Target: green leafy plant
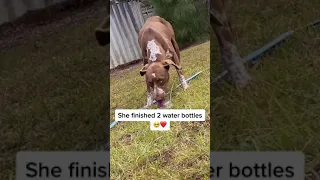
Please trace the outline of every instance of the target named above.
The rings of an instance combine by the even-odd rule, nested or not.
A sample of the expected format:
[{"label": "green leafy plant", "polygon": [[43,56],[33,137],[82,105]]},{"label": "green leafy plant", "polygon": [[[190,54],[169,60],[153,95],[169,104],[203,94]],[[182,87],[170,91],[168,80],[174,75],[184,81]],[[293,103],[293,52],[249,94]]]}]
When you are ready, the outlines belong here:
[{"label": "green leafy plant", "polygon": [[155,9],[156,14],[162,17],[171,23],[175,31],[176,39],[180,47],[181,48],[185,47],[203,40],[207,39],[209,35],[209,20],[206,7],[206,0],[195,1],[197,0],[151,0],[151,3]]}]

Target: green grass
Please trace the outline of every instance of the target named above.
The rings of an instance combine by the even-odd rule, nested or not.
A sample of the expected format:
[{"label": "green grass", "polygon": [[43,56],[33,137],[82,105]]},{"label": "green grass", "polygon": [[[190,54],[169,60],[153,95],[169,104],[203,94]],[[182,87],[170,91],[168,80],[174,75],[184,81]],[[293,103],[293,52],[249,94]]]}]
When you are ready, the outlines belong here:
[{"label": "green grass", "polygon": [[[101,21],[97,19],[62,28],[58,33],[0,53],[0,179],[14,179],[16,151],[25,150],[90,150],[99,149],[106,141],[106,132],[109,126],[106,122],[109,100],[108,92],[109,88],[108,76],[109,62],[108,48],[99,48],[93,36],[93,30]],[[210,108],[214,115],[211,126],[215,131],[211,139],[211,150],[302,150],[306,155],[306,172],[320,163],[320,137],[319,133],[320,123],[320,57],[320,30],[309,29],[297,33],[271,55],[264,58],[263,63],[249,70],[254,80],[251,85],[241,91],[227,85],[212,89],[213,103]],[[120,122],[111,131],[111,167],[112,179],[206,179],[209,174],[209,127],[208,123],[173,123],[170,132],[151,132],[147,122]],[[244,56],[285,32],[320,18],[320,3],[316,0],[276,0],[264,1],[252,0],[244,1],[234,0],[230,11],[240,53]],[[145,80],[139,75],[137,66],[129,72],[111,77],[111,113],[116,108],[140,108],[146,103]],[[181,88],[172,94],[173,108],[205,108],[209,114],[209,71],[200,75],[190,83],[191,88],[184,92]],[[182,61],[186,77],[209,67],[209,44],[205,43],[182,52]],[[218,46],[215,38],[212,38],[214,63],[213,68],[217,69]],[[176,74],[171,67],[171,82],[174,88],[178,82]],[[132,84],[130,89],[123,85]]]},{"label": "green grass", "polygon": [[[211,140],[211,150],[266,151],[271,150],[282,151],[295,150],[304,152],[306,156],[306,172],[320,163],[320,63],[320,28],[316,29],[304,29],[298,32],[272,54],[265,57],[259,65],[249,71],[253,78],[252,84],[241,91],[226,85],[212,89],[213,104],[211,106],[211,110],[214,114],[212,127],[213,133]],[[245,56],[283,33],[309,23],[320,18],[320,3],[316,0],[305,1],[301,0],[281,0],[261,1],[255,0],[241,1],[237,0],[232,2],[232,7],[230,11],[240,53]],[[215,66],[217,70],[217,59],[218,55],[216,39],[212,37],[211,42],[216,41],[212,47],[212,55],[215,60]]]},{"label": "green grass", "polygon": [[[150,122],[120,122],[110,130],[111,156],[111,179],[207,179],[209,176],[208,170],[209,164],[209,121],[205,122],[171,122],[171,127],[169,132],[160,132],[150,131]],[[205,70],[202,74],[190,82],[190,89],[184,91],[180,88],[172,93],[172,109],[205,109],[209,114],[209,107],[210,91],[209,86],[210,82],[209,67],[210,58],[209,53],[211,44],[207,42],[202,44],[195,46],[181,52],[181,59],[185,77],[189,77],[199,71]],[[133,68],[129,71],[124,72],[111,76],[110,80],[111,114],[112,122],[114,119],[114,109],[139,109],[145,105],[147,97],[145,79],[139,75],[139,71],[142,65]],[[170,70],[170,83],[169,87],[176,87],[178,84],[178,76],[173,66]]]},{"label": "green grass", "polygon": [[100,22],[100,19],[93,19],[79,24],[66,26],[58,32],[49,36],[11,49],[0,53],[0,159],[0,179],[14,179],[16,153],[21,150],[27,150],[32,151],[41,150],[99,150],[101,146],[106,144],[107,139],[106,132],[109,128],[107,120],[109,97],[108,93],[109,89],[108,74],[109,66],[108,47],[100,48],[97,44],[93,31]]}]

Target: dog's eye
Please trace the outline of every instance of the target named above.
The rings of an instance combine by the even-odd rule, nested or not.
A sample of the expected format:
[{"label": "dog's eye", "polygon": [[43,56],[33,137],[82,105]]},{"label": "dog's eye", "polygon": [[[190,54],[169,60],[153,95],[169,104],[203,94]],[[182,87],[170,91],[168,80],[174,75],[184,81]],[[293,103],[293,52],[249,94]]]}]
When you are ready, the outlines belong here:
[{"label": "dog's eye", "polygon": [[163,84],[164,80],[163,82],[163,79],[159,79],[158,82],[161,84]]}]

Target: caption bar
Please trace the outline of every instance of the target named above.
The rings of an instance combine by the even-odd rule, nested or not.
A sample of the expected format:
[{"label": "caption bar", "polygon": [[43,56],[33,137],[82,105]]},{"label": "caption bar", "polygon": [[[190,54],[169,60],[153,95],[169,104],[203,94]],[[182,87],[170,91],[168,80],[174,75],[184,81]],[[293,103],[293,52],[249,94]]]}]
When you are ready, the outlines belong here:
[{"label": "caption bar", "polygon": [[262,179],[267,180],[304,180],[304,171],[305,163],[304,154],[301,152],[210,152],[210,179],[221,180],[231,179],[252,180]]},{"label": "caption bar", "polygon": [[102,152],[97,152],[91,151],[93,152],[18,152],[16,160],[16,172],[17,180],[61,180],[74,179],[85,180],[89,179],[102,180],[110,179],[110,168],[109,159],[110,155],[108,151]]},{"label": "caption bar", "polygon": [[205,121],[205,110],[201,109],[195,109],[197,110],[191,109],[119,109],[115,110],[115,121],[168,121]]}]

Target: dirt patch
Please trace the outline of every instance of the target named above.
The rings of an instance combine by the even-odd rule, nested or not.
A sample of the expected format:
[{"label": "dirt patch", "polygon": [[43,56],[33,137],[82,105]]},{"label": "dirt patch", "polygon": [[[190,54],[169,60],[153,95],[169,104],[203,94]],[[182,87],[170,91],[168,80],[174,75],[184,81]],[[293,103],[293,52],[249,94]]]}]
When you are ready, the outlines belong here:
[{"label": "dirt patch", "polygon": [[36,40],[44,37],[58,31],[62,28],[67,25],[75,24],[83,22],[89,19],[102,19],[106,9],[104,6],[104,2],[100,0],[73,0],[61,3],[40,10],[27,12],[26,14],[19,18],[11,22],[5,23],[0,26],[0,37],[2,37],[0,40],[0,48],[2,52],[13,47],[24,44],[31,40]]},{"label": "dirt patch", "polygon": [[203,121],[187,122],[181,122],[181,125],[183,129],[188,129],[192,130],[196,132],[200,130],[199,127],[205,127],[210,128],[210,120],[205,120],[207,121]]},{"label": "dirt patch", "polygon": [[168,149],[170,150],[166,150],[158,154],[154,155],[149,158],[149,162],[152,163],[154,161],[159,161],[160,165],[163,167],[167,166],[171,161],[172,159],[173,161],[173,153],[174,153],[173,149]]},{"label": "dirt patch", "polygon": [[159,163],[160,165],[160,166],[164,167],[170,164],[171,161],[173,160],[175,151],[174,152],[174,148],[169,148],[171,149],[163,150],[163,151],[153,155],[149,157],[145,160],[141,161],[139,167],[146,167],[148,163],[154,163],[155,161]]},{"label": "dirt patch", "polygon": [[139,132],[137,131],[132,133],[126,134],[124,135],[119,138],[119,142],[120,144],[130,146],[134,138],[134,134],[135,135]]},{"label": "dirt patch", "polygon": [[178,165],[179,167],[182,166],[180,167],[185,167],[185,168],[194,166],[194,165],[198,163],[196,162],[203,161],[204,161],[208,159],[207,155],[202,155],[197,158],[187,161],[184,162]]}]

